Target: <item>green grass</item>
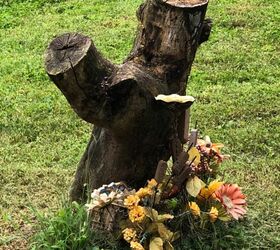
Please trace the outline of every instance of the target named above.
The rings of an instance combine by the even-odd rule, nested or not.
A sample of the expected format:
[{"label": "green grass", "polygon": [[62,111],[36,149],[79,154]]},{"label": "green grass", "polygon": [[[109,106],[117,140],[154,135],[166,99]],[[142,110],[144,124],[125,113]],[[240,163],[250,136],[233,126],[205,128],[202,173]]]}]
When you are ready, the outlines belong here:
[{"label": "green grass", "polygon": [[[137,0],[102,0],[80,1],[76,0],[58,1],[34,0],[1,1],[0,6],[0,141],[0,249],[27,249],[27,240],[33,233],[36,220],[30,206],[43,213],[57,210],[60,206],[60,199],[67,193],[76,166],[90,136],[91,126],[78,118],[71,109],[63,96],[49,80],[43,69],[43,53],[48,44],[55,35],[70,31],[79,31],[91,37],[103,54],[116,63],[121,63],[130,50],[137,25],[135,14],[136,8],[143,1]],[[229,236],[221,240],[221,248],[236,249],[280,249],[280,191],[280,157],[278,151],[280,136],[280,24],[280,2],[259,0],[211,0],[209,6],[208,16],[215,20],[210,40],[201,46],[194,63],[187,92],[197,98],[192,110],[192,125],[197,121],[202,134],[209,134],[214,141],[224,142],[226,152],[232,155],[232,159],[224,165],[226,179],[240,184],[248,197],[250,210],[246,221],[231,232],[235,237]],[[208,243],[202,243],[205,250]]]},{"label": "green grass", "polygon": [[54,214],[47,216],[43,214],[38,210],[33,210],[38,222],[37,225],[38,232],[32,237],[32,242],[29,249],[36,250],[54,249],[61,250],[103,250],[107,249],[116,250],[121,249],[125,250],[122,246],[120,249],[120,244],[116,243],[115,237],[112,235],[105,235],[99,232],[94,232],[90,229],[90,225],[84,205],[79,204],[75,202],[70,203],[68,202],[63,202],[60,209]]},{"label": "green grass", "polygon": [[61,250],[72,249],[88,249],[90,240],[88,240],[91,236],[89,223],[88,225],[87,220],[87,214],[83,206],[76,203],[66,204],[58,211],[56,215],[50,218],[47,218],[42,214],[40,212],[34,211],[38,220],[40,225],[40,229],[38,233],[34,236],[33,242],[30,247],[33,249],[57,249]]}]

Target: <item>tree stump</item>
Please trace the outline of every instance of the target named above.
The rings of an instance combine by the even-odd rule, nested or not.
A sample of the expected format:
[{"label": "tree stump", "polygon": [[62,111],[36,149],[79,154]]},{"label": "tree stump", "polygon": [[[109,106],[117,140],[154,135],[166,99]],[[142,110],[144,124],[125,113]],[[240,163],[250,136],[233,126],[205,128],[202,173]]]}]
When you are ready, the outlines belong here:
[{"label": "tree stump", "polygon": [[208,0],[148,0],[137,10],[137,16],[140,23],[135,41],[131,52],[122,65],[115,65],[102,57],[89,37],[76,33],[67,33],[55,38],[48,46],[45,57],[45,68],[50,78],[62,92],[75,112],[84,120],[95,125],[87,147],[78,166],[70,194],[72,200],[80,201],[84,199],[85,183],[89,191],[102,185],[114,181],[124,181],[129,185],[136,188],[143,185],[150,178],[154,176],[157,165],[160,160],[167,161],[172,153],[172,142],[183,143],[185,111],[193,103],[178,104],[172,103],[168,104],[155,100],[156,96],[160,94],[166,95],[176,93],[184,96],[188,78],[197,48],[200,44],[208,39],[211,28],[211,21],[205,19]]}]

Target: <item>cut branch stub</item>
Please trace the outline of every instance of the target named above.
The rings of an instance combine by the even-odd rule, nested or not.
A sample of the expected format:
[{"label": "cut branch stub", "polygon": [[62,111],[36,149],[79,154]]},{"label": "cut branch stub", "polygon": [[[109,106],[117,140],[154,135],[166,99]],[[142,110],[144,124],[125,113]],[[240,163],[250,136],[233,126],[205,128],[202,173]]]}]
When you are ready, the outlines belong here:
[{"label": "cut branch stub", "polygon": [[132,51],[127,60],[132,60],[138,64],[149,65],[149,70],[155,74],[160,79],[168,84],[171,93],[185,94],[186,81],[189,74],[196,50],[201,41],[203,23],[207,7],[208,1],[180,0],[165,1],[159,0],[149,0],[144,3],[138,12],[138,16],[141,23],[139,27],[139,33]]},{"label": "cut branch stub", "polygon": [[198,41],[199,43],[200,44],[208,40],[211,32],[212,26],[212,20],[208,18],[203,21],[202,29],[200,37]]},{"label": "cut branch stub", "polygon": [[208,0],[168,0],[163,2],[167,2],[165,3],[169,4],[176,7],[185,8],[193,8],[197,7],[202,6],[208,3]]},{"label": "cut branch stub", "polygon": [[63,93],[72,107],[79,116],[86,121],[99,124],[102,119],[102,114],[99,112],[101,107],[105,101],[105,90],[106,78],[111,75],[115,69],[114,65],[102,57],[93,44],[89,37],[76,33],[67,33],[55,38],[50,44],[45,55],[45,64],[46,70],[51,79]]}]

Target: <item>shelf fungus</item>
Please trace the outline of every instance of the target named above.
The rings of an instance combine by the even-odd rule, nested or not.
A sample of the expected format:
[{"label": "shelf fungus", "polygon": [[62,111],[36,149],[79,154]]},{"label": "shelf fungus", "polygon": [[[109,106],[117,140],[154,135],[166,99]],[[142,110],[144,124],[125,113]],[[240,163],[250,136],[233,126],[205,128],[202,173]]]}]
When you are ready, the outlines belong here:
[{"label": "shelf fungus", "polygon": [[182,96],[177,94],[165,95],[161,94],[157,96],[154,98],[158,101],[162,101],[168,103],[173,103],[171,102],[180,103],[194,102],[194,97],[190,96]]}]

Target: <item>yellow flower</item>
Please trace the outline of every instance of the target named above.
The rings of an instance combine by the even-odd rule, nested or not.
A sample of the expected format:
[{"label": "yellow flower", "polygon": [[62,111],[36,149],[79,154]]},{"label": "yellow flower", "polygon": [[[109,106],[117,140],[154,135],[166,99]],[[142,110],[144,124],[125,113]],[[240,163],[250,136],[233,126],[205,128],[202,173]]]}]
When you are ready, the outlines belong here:
[{"label": "yellow flower", "polygon": [[208,186],[208,188],[212,193],[212,194],[220,188],[224,183],[225,182],[221,182],[217,180],[212,181]]},{"label": "yellow flower", "polygon": [[220,182],[216,180],[212,181],[208,186],[208,188],[205,188],[205,187],[201,189],[200,194],[198,197],[201,197],[207,200],[208,199],[211,197],[213,198],[217,197],[215,196],[215,192],[224,184],[224,182]]},{"label": "yellow flower", "polygon": [[191,211],[194,216],[200,216],[200,209],[196,202],[189,202],[189,207]]},{"label": "yellow flower", "polygon": [[134,208],[129,211],[129,218],[133,223],[136,222],[142,222],[144,219],[146,214],[145,211],[144,207],[140,206],[135,206]]},{"label": "yellow flower", "polygon": [[133,250],[146,250],[144,248],[139,242],[131,241],[130,244],[130,248]]},{"label": "yellow flower", "polygon": [[127,228],[122,231],[124,240],[126,240],[128,243],[134,240],[135,240],[136,235],[136,231],[132,228]]},{"label": "yellow flower", "polygon": [[150,179],[152,180],[148,181],[148,183],[147,187],[151,189],[156,187],[158,183],[157,182],[155,179]]},{"label": "yellow flower", "polygon": [[209,213],[210,220],[211,222],[215,222],[218,217],[218,209],[214,207],[211,207],[211,209]]},{"label": "yellow flower", "polygon": [[136,206],[137,206],[140,200],[140,198],[138,196],[134,195],[129,195],[124,201],[124,205],[129,209],[131,209]]},{"label": "yellow flower", "polygon": [[207,188],[203,187],[201,190],[199,195],[198,198],[201,197],[207,200],[212,194],[210,190]]},{"label": "yellow flower", "polygon": [[150,188],[146,187],[147,188],[141,188],[137,191],[135,195],[136,195],[140,198],[142,198],[146,196],[150,196],[154,193],[153,192]]}]

